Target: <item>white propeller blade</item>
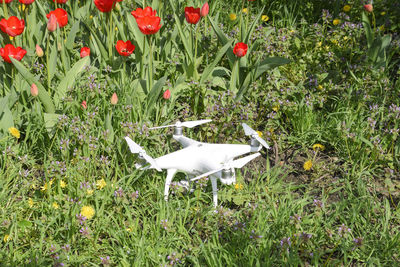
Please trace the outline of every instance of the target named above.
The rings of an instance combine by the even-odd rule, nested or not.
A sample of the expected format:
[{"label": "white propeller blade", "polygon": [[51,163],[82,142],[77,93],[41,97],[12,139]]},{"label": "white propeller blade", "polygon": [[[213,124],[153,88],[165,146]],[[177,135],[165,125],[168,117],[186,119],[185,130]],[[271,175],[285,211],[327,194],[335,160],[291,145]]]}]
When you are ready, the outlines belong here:
[{"label": "white propeller blade", "polygon": [[131,139],[129,137],[125,137],[125,139],[127,142],[130,149],[131,153],[135,153],[136,154],[141,152],[145,152],[146,151]]},{"label": "white propeller blade", "polygon": [[249,127],[246,123],[242,123],[242,126],[245,132],[245,135],[250,136],[254,138],[263,146],[268,149],[270,148],[269,146],[264,139],[262,139],[256,131]]},{"label": "white propeller blade", "polygon": [[183,127],[192,128],[199,125],[213,121],[210,119],[206,119],[208,120],[203,120],[191,121],[181,122],[179,121],[172,125],[159,126],[155,127],[149,128],[150,130],[154,129],[158,129],[170,127]]},{"label": "white propeller blade", "polygon": [[229,162],[223,165],[222,167],[215,170],[210,171],[200,175],[190,180],[193,181],[194,181],[210,175],[220,171],[224,169],[237,168],[241,168],[249,162],[262,154],[258,153],[255,153],[245,157],[235,160]]}]

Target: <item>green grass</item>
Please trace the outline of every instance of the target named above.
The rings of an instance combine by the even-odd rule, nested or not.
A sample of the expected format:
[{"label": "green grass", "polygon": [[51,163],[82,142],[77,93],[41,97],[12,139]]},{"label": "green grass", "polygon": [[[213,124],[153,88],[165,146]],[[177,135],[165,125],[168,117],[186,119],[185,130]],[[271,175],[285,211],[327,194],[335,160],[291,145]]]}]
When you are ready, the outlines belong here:
[{"label": "green grass", "polygon": [[[163,18],[161,31],[152,37],[154,61],[149,65],[149,38],[144,42],[130,13],[139,3],[124,0],[114,11],[113,41],[131,39],[137,48],[129,58],[123,58],[113,50],[109,55],[106,16],[99,13],[91,1],[69,2],[61,6],[69,12],[69,24],[54,34],[47,33],[44,15],[54,8],[54,3],[35,3],[28,8],[25,32],[13,40],[29,51],[23,60],[12,64],[0,61],[0,149],[0,266],[7,266],[175,266],[398,266],[400,261],[400,201],[398,121],[400,116],[399,49],[397,6],[385,1],[375,1],[374,8],[376,29],[389,20],[384,29],[374,31],[373,16],[367,13],[375,43],[369,43],[365,29],[361,27],[363,10],[358,1],[348,1],[353,6],[349,13],[341,14],[341,2],[255,1],[210,3],[210,20],[202,18],[195,31],[198,40],[196,65],[191,61],[194,44],[190,38],[191,30],[183,15],[184,1],[152,2]],[[135,170],[137,156],[131,154],[123,138],[128,134],[154,158],[180,149],[180,145],[171,138],[172,130],[151,130],[147,128],[187,120],[196,120],[210,118],[213,122],[185,131],[185,135],[204,142],[243,144],[249,142],[240,125],[243,121],[261,132],[272,148],[237,172],[237,183],[229,186],[219,185],[219,207],[213,209],[211,186],[209,180],[201,180],[192,194],[174,186],[168,202],[163,199],[165,172]],[[237,59],[230,50],[240,39],[248,34],[249,53],[240,60],[237,79],[231,71]],[[31,81],[39,82],[48,95],[35,97],[30,94]],[[47,41],[51,52],[57,47],[58,39],[68,39],[51,61],[46,55]],[[271,57],[277,57],[279,67],[267,69],[255,79],[257,73]],[[83,206],[92,206],[96,212],[92,219],[78,219]],[[82,46],[91,46],[91,59],[79,59],[79,51]],[[252,17],[239,19],[242,5],[252,5]],[[42,46],[46,56],[40,58],[34,52],[36,42]],[[8,6],[8,13],[20,15],[15,1]],[[18,140],[7,131],[12,125],[22,134]],[[257,19],[251,28],[256,15],[269,15],[268,23]],[[0,48],[11,41],[3,33],[0,37]],[[390,35],[390,44],[386,47],[375,45]],[[118,96],[118,103],[112,106],[110,99],[114,91]],[[171,89],[171,99],[162,99],[162,92]],[[229,21],[230,12],[239,15],[236,21]],[[304,163],[310,160],[313,168],[305,171]],[[331,25],[334,18],[342,20],[338,26]],[[234,97],[240,92],[245,92],[239,102]],[[312,149],[315,144],[322,144],[325,149]],[[171,15],[175,9],[179,24]],[[86,109],[80,105],[84,99],[87,103]],[[182,173],[174,181],[186,178]],[[155,79],[149,88],[148,78]],[[83,30],[74,35],[74,28]],[[49,109],[53,102],[56,111]],[[102,178],[107,185],[100,186]]]}]

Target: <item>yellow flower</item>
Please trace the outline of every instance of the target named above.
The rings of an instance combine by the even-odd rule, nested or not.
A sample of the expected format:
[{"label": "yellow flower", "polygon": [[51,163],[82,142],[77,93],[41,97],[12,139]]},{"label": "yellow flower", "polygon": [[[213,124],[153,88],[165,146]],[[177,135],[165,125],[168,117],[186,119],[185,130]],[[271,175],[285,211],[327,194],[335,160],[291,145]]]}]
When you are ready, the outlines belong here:
[{"label": "yellow flower", "polygon": [[345,12],[349,12],[351,8],[351,6],[350,5],[346,5],[343,7],[343,11]]},{"label": "yellow flower", "polygon": [[81,215],[85,216],[87,219],[91,219],[95,214],[95,211],[93,207],[89,206],[83,206],[81,209]]},{"label": "yellow flower", "polygon": [[5,243],[6,242],[7,242],[11,240],[12,239],[10,235],[6,234],[3,239]]},{"label": "yellow flower", "polygon": [[322,150],[321,151],[325,149],[324,145],[320,144],[314,144],[312,147],[314,151],[318,150]]},{"label": "yellow flower", "polygon": [[15,37],[9,36],[10,41],[12,41],[14,38]]},{"label": "yellow flower", "polygon": [[99,190],[103,189],[107,184],[104,179],[100,179],[102,180],[97,180],[97,181],[96,185]]},{"label": "yellow flower", "polygon": [[308,171],[309,170],[312,168],[312,164],[313,165],[311,160],[309,160],[305,162],[303,166],[304,170]]},{"label": "yellow flower", "polygon": [[243,8],[242,12],[246,14],[248,13],[248,9],[247,8]]},{"label": "yellow flower", "polygon": [[317,45],[317,47],[321,47],[322,46],[322,42],[318,42]]},{"label": "yellow flower", "polygon": [[262,137],[263,135],[261,131],[256,131],[259,137]]},{"label": "yellow flower", "polygon": [[387,14],[385,13],[387,12],[383,11],[380,13],[382,17],[383,16]]},{"label": "yellow flower", "polygon": [[86,192],[88,196],[91,196],[92,195],[94,190],[92,189],[87,189]]},{"label": "yellow flower", "polygon": [[383,25],[382,24],[379,28],[380,31],[384,31],[385,30],[385,26]]},{"label": "yellow flower", "polygon": [[130,228],[126,228],[127,233],[128,232],[132,232],[132,229]]},{"label": "yellow flower", "polygon": [[272,110],[276,112],[278,112],[280,108],[280,106],[278,105],[276,105],[272,107]]},{"label": "yellow flower", "polygon": [[66,183],[62,180],[60,180],[60,186],[61,188],[65,188],[66,187]]},{"label": "yellow flower", "polygon": [[339,24],[340,22],[340,20],[338,19],[334,19],[333,21],[333,25],[335,25],[335,26]]},{"label": "yellow flower", "polygon": [[34,205],[34,202],[30,197],[28,200],[28,204],[31,209]]},{"label": "yellow flower", "polygon": [[242,190],[243,189],[243,185],[240,183],[235,183],[235,189],[238,190]]},{"label": "yellow flower", "polygon": [[52,206],[54,209],[58,209],[59,207],[59,205],[55,202],[53,202]]},{"label": "yellow flower", "polygon": [[231,21],[235,21],[237,18],[236,14],[232,13],[230,15],[229,13],[229,18]]},{"label": "yellow flower", "polygon": [[19,130],[14,127],[10,127],[8,130],[11,135],[18,139],[20,138],[20,134]]},{"label": "yellow flower", "polygon": [[43,185],[45,186],[41,186],[41,191],[46,191],[48,188],[48,184],[46,183]]},{"label": "yellow flower", "polygon": [[261,18],[261,19],[263,22],[267,22],[269,19],[270,18],[266,15],[262,15]]},{"label": "yellow flower", "polygon": [[317,89],[318,88],[320,90],[324,89],[323,88],[322,85],[318,85]]},{"label": "yellow flower", "polygon": [[118,27],[115,27],[115,31],[118,31]]}]

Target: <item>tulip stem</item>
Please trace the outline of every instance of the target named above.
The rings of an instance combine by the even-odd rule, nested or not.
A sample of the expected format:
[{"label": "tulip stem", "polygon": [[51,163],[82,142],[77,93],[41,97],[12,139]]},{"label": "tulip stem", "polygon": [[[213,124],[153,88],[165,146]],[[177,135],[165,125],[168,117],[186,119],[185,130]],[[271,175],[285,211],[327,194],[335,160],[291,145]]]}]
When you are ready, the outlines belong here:
[{"label": "tulip stem", "polygon": [[50,34],[48,34],[47,37],[47,42],[46,53],[46,57],[47,65],[46,63],[47,77],[47,81],[48,87],[50,90],[50,72],[48,68],[49,68],[49,52],[50,38]]},{"label": "tulip stem", "polygon": [[148,82],[149,86],[148,88],[149,92],[151,91],[153,82],[153,59],[152,44],[151,35],[149,35],[149,54],[150,52],[149,59],[149,71]]},{"label": "tulip stem", "polygon": [[143,39],[142,54],[142,58],[140,62],[140,77],[143,78],[144,78],[144,73],[143,64],[145,53],[146,38],[144,35]]}]

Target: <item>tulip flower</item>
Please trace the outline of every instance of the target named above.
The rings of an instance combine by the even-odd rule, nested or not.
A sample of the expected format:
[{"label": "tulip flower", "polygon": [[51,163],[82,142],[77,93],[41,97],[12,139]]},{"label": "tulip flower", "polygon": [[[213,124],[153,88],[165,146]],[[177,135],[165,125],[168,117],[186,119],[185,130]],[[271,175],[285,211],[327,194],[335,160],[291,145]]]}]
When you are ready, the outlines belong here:
[{"label": "tulip flower", "polygon": [[[7,4],[13,1],[11,0],[5,0],[6,5]],[[4,0],[0,0],[0,3],[4,3]]]},{"label": "tulip flower", "polygon": [[94,3],[96,7],[97,7],[99,11],[104,12],[110,12],[113,8],[116,2],[116,0],[94,0]]},{"label": "tulip flower", "polygon": [[0,29],[5,33],[12,37],[14,37],[21,34],[24,30],[25,26],[25,23],[23,19],[19,20],[17,17],[13,16],[11,16],[8,20],[3,18],[0,22]]},{"label": "tulip flower", "polygon": [[116,46],[115,46],[118,53],[123,56],[130,56],[133,52],[135,48],[135,47],[131,42],[130,40],[129,40],[125,42],[121,40],[118,40]]},{"label": "tulip flower", "polygon": [[157,33],[159,29],[160,29],[162,25],[160,24],[161,20],[160,17],[156,16],[147,16],[143,17],[138,17],[136,20],[139,29],[143,34],[148,35]]},{"label": "tulip flower", "polygon": [[167,100],[171,97],[171,93],[169,89],[167,89],[163,94],[163,98]]},{"label": "tulip flower", "polygon": [[35,0],[19,0],[19,2],[25,5],[29,5],[33,3]]},{"label": "tulip flower", "polygon": [[55,15],[53,14],[51,14],[48,20],[47,28],[50,32],[54,32],[56,30],[57,26],[57,19]]},{"label": "tulip flower", "polygon": [[[52,14],[53,15],[55,16],[59,27],[61,28],[67,25],[68,21],[68,16],[67,12],[64,9],[60,8],[55,9],[57,10],[52,11],[48,14],[46,16],[49,20]],[[50,26],[54,27],[53,25]],[[49,31],[51,31],[50,28]],[[48,26],[49,28],[49,25]]]},{"label": "tulip flower", "polygon": [[35,49],[36,51],[36,53],[38,57],[42,57],[44,54],[43,50],[42,49],[39,45],[36,45]]},{"label": "tulip flower", "polygon": [[200,8],[189,7],[185,7],[185,17],[187,22],[191,24],[197,24],[199,21],[201,16],[200,13]]},{"label": "tulip flower", "polygon": [[209,11],[209,6],[207,2],[205,2],[201,9],[200,13],[201,17],[204,17],[208,15]]},{"label": "tulip flower", "polygon": [[88,47],[82,47],[80,53],[80,57],[82,58],[88,56],[90,56],[90,48]]},{"label": "tulip flower", "polygon": [[151,16],[156,16],[156,10],[154,10],[150,7],[145,7],[145,9],[139,8],[131,12],[132,16],[136,17],[134,18],[137,19],[142,17]]},{"label": "tulip flower", "polygon": [[11,44],[6,44],[4,48],[0,48],[0,55],[4,60],[5,61],[9,63],[12,63],[10,57],[12,57],[17,60],[20,61],[24,56],[28,52],[20,47],[15,47]]},{"label": "tulip flower", "polygon": [[35,83],[32,83],[30,90],[31,94],[31,95],[35,97],[38,96],[38,89]]},{"label": "tulip flower", "polygon": [[234,47],[233,52],[237,57],[242,57],[246,55],[248,48],[247,44],[241,42],[237,43]]},{"label": "tulip flower", "polygon": [[[57,4],[64,4],[69,0],[57,0]],[[55,2],[55,0],[52,1]]]},{"label": "tulip flower", "polygon": [[116,105],[118,102],[118,98],[116,93],[113,93],[113,94],[111,98],[110,102],[112,105]]},{"label": "tulip flower", "polygon": [[366,12],[371,13],[373,10],[373,5],[371,4],[367,4],[363,6]]}]

